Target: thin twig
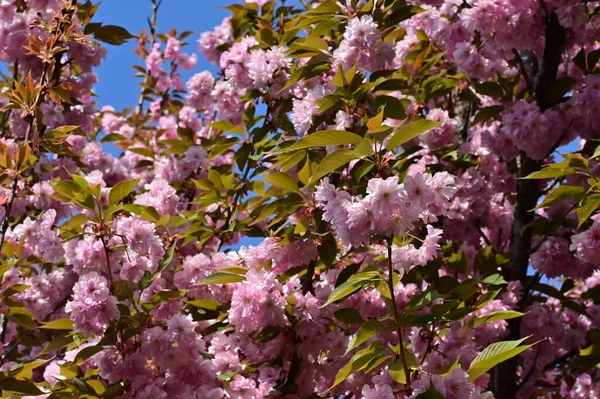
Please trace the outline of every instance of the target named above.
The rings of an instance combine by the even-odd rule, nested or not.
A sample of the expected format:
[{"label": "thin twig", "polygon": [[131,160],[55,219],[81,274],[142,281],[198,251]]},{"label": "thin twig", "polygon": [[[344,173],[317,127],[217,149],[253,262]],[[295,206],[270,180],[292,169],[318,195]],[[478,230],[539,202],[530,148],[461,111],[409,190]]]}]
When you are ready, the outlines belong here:
[{"label": "thin twig", "polygon": [[525,377],[521,380],[517,386],[517,391],[519,391],[532,376],[537,367],[537,361],[539,357],[541,348],[543,346],[539,345],[538,345],[535,358],[533,363],[530,369]]},{"label": "thin twig", "polygon": [[110,259],[110,251],[106,243],[104,235],[100,235],[101,242],[102,242],[106,258],[107,265],[108,271],[108,276],[111,287],[113,282],[112,279],[112,273]]},{"label": "thin twig", "polygon": [[[151,52],[153,47],[156,42],[156,34],[157,18],[158,10],[163,0],[152,0],[152,12],[151,17],[148,18],[148,21],[150,33],[150,50]],[[142,89],[138,98],[138,102],[136,106],[135,114],[140,115],[142,110],[145,98],[144,93],[144,86],[148,83],[150,78],[150,73],[147,69],[144,76],[144,81],[142,85]]]},{"label": "thin twig", "polygon": [[528,89],[530,93],[533,93],[533,85],[523,60],[520,54],[517,49],[513,48],[512,51],[518,63],[520,68],[521,74],[525,80]]},{"label": "thin twig", "polygon": [[308,294],[309,293],[313,293],[313,281],[315,270],[316,262],[317,261],[313,260],[309,263],[307,270],[307,271],[302,281],[302,290],[304,295]]},{"label": "thin twig", "polygon": [[495,247],[488,237],[487,236],[483,231],[481,227],[478,222],[476,220],[474,224],[479,233],[484,240],[487,245],[491,247],[494,252],[497,252]]},{"label": "thin twig", "polygon": [[520,310],[524,310],[528,299],[535,286],[541,279],[541,274],[538,272],[536,272],[533,277],[532,280],[525,290],[524,289],[523,297],[520,302],[520,307],[519,305]]},{"label": "thin twig", "polygon": [[5,236],[9,226],[8,222],[16,194],[16,190],[18,186],[18,182],[19,180],[17,175],[14,180],[12,188],[10,194],[10,198],[8,203],[5,209],[5,213],[2,221],[0,233],[0,252],[5,240]]},{"label": "thin twig", "polygon": [[399,322],[399,316],[395,298],[393,278],[392,253],[392,239],[387,239],[388,265],[388,287],[389,287],[392,305],[394,321],[396,325],[398,338],[399,349],[399,353],[403,368],[406,380],[406,385],[409,392],[411,391],[411,381],[410,370],[407,363],[402,334],[402,329]]},{"label": "thin twig", "polygon": [[[0,137],[4,137],[8,129],[9,125],[9,121],[12,110],[13,109],[9,109],[4,112],[3,119],[3,124],[2,129],[0,133]],[[16,88],[16,82],[18,78],[19,61],[18,57],[14,62],[13,69],[12,84],[11,86],[14,91]]]},{"label": "thin twig", "polygon": [[574,123],[574,119],[572,119],[569,123],[565,130],[557,140],[554,144],[550,151],[548,153],[545,158],[546,158],[553,154],[555,150],[559,147],[561,142],[562,142],[573,125]]},{"label": "thin twig", "polygon": [[[232,220],[235,220],[234,214],[237,214],[238,209],[237,207],[245,188],[248,177],[251,167],[251,163],[249,158],[252,154],[252,149],[251,149],[245,164],[241,181],[242,181],[242,187],[236,191],[232,202],[230,206],[228,207],[226,220],[222,228],[227,228]],[[263,123],[263,128],[268,125],[271,111],[270,105],[268,104]],[[220,237],[219,244],[216,252],[220,251],[225,241],[221,234],[222,234],[222,231],[219,232]]]}]

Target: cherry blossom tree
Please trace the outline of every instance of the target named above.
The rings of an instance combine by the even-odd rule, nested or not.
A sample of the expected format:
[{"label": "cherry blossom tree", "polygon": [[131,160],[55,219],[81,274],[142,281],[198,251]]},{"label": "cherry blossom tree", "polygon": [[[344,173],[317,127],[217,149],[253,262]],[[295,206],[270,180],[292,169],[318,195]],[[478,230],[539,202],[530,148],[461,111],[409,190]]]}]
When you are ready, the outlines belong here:
[{"label": "cherry blossom tree", "polygon": [[[0,152],[0,384],[3,398],[67,398],[172,399],[347,398],[379,399],[600,398],[600,182],[600,69],[600,1],[574,0],[250,0],[227,7],[231,14],[210,32],[157,32],[161,0],[153,0],[148,29],[135,36],[122,27],[96,22],[97,2],[70,0],[6,0],[0,1]],[[95,68],[106,55],[106,48],[137,39],[139,100],[128,109],[97,106]],[[217,66],[219,73],[196,70],[200,56]]]}]

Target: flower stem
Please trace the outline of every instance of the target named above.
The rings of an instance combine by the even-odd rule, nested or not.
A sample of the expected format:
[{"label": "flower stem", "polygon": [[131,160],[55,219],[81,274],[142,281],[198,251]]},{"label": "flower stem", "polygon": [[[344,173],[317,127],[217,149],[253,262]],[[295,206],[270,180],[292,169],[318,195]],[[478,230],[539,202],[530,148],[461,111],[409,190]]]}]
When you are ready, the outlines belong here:
[{"label": "flower stem", "polygon": [[392,239],[387,239],[388,265],[388,285],[390,292],[393,312],[393,316],[397,329],[399,349],[399,354],[403,367],[406,380],[406,386],[408,391],[411,392],[411,382],[410,371],[406,359],[406,355],[403,342],[402,331],[399,321],[398,309],[397,308],[394,291],[392,257]]}]

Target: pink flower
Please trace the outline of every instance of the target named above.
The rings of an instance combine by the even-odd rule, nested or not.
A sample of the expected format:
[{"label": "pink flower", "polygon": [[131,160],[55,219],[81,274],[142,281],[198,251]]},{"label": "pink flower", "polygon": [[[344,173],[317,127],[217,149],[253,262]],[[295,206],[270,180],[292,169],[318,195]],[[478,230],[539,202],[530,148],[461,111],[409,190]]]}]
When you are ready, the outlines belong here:
[{"label": "pink flower", "polygon": [[373,213],[380,213],[390,215],[395,213],[398,207],[402,206],[405,193],[402,190],[399,184],[399,180],[397,176],[393,176],[386,179],[375,178],[368,181],[367,193],[369,194],[368,207]]},{"label": "pink flower", "polygon": [[368,385],[364,385],[361,392],[362,394],[362,399],[394,399],[394,395],[392,389],[389,385],[385,384],[377,389],[373,388],[372,390]]},{"label": "pink flower", "polygon": [[149,192],[138,195],[134,203],[141,205],[154,207],[160,215],[174,214],[179,203],[179,198],[176,193],[175,189],[168,184],[165,180],[160,178],[153,180],[151,184],[146,184],[145,188]]},{"label": "pink flower", "polygon": [[81,277],[77,283],[73,286],[73,299],[66,304],[65,308],[66,312],[70,313],[76,329],[89,333],[100,334],[106,329],[110,321],[118,318],[120,313],[117,308],[117,299],[113,296],[110,293],[106,279],[95,272],[91,272]]},{"label": "pink flower", "polygon": [[581,233],[573,235],[571,238],[571,244],[569,249],[576,252],[577,256],[581,261],[590,263],[596,265],[600,265],[600,224],[594,221],[594,224],[587,230]]},{"label": "pink flower", "polygon": [[239,374],[236,374],[233,378],[227,389],[228,398],[235,399],[257,399],[263,396],[259,394],[257,388],[256,383],[253,379],[246,378]]},{"label": "pink flower", "polygon": [[160,43],[155,43],[146,59],[146,68],[153,76],[157,76],[162,73],[162,68],[161,66],[163,61],[162,56],[160,52]]}]

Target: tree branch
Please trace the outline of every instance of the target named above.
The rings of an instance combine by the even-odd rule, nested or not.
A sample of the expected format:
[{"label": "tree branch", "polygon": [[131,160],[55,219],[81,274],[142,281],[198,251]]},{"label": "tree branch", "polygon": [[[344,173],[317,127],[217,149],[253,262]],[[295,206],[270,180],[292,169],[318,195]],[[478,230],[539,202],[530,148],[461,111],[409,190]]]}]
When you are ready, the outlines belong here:
[{"label": "tree branch", "polygon": [[[540,193],[537,180],[518,179],[517,193],[509,252],[510,260],[502,269],[503,275],[507,281],[526,281],[530,255],[532,246],[532,231],[529,225],[534,220],[534,213],[529,211],[536,206]],[[532,83],[537,105],[542,112],[554,105],[553,100],[548,97],[552,84],[556,81],[557,74],[562,54],[562,50],[566,37],[566,31],[560,24],[554,11],[547,13],[545,36],[546,40],[541,63]],[[493,375],[493,390],[496,398],[515,398],[517,393],[517,379],[518,357],[513,357],[497,366]],[[530,159],[526,153],[522,152],[519,156],[519,164],[518,177],[524,177],[540,169],[543,162]],[[520,338],[520,318],[508,320],[509,338],[513,340]]]},{"label": "tree branch", "polygon": [[[151,0],[152,4],[152,11],[151,15],[148,19],[148,23],[150,32],[150,50],[151,52],[153,47],[156,42],[156,34],[157,18],[158,10],[163,0]],[[150,74],[147,69],[144,76],[144,81],[142,85],[142,89],[139,95],[137,104],[135,110],[135,114],[140,115],[142,110],[145,97],[144,94],[144,86],[149,82]]]}]

